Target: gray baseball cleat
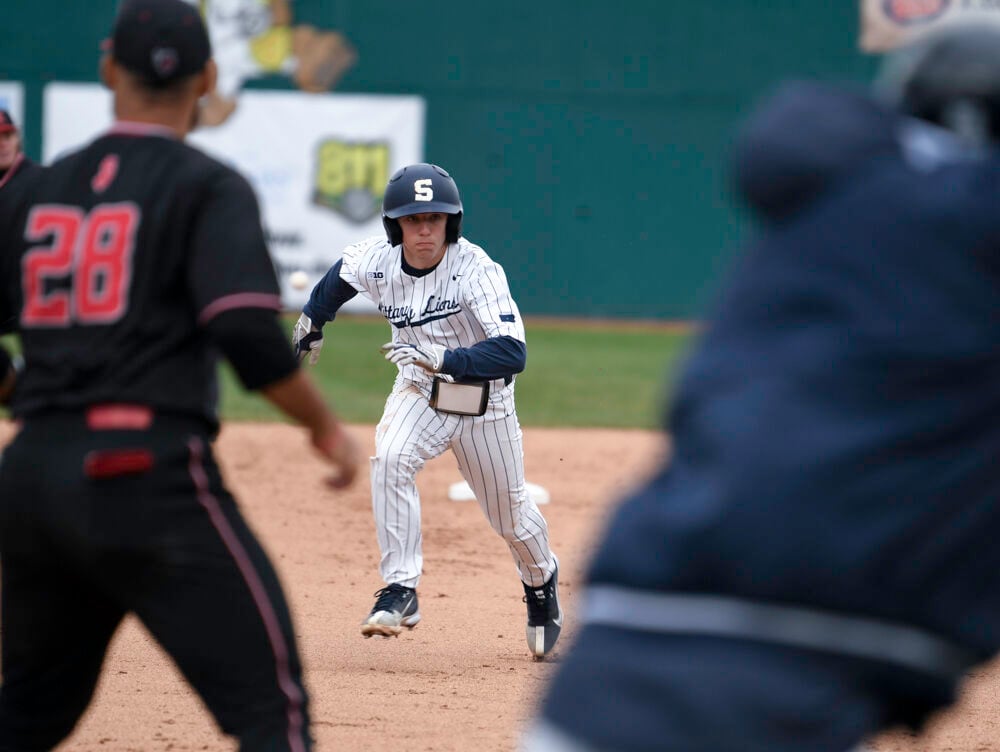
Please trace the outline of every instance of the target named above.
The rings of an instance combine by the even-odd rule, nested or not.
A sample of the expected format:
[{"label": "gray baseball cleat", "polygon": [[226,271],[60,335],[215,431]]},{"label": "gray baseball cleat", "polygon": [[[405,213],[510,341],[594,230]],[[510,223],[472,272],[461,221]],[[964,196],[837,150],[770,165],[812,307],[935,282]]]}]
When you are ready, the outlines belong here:
[{"label": "gray baseball cleat", "polygon": [[523,583],[525,595],[523,599],[527,606],[527,619],[526,636],[529,649],[536,660],[540,660],[552,650],[559,636],[563,620],[563,614],[558,602],[558,564],[552,575],[546,583],[539,587],[532,587]]},{"label": "gray baseball cleat", "polygon": [[412,629],[420,620],[416,590],[399,584],[391,584],[375,593],[376,603],[361,627],[362,634],[367,638],[377,634],[386,637],[399,635],[403,627]]}]

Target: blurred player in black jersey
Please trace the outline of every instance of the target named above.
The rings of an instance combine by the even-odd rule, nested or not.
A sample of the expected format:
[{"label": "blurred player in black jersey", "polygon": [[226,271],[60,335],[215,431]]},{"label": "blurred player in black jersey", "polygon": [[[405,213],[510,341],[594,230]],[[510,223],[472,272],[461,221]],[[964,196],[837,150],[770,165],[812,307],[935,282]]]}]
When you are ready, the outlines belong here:
[{"label": "blurred player in black jersey", "polygon": [[[42,168],[23,153],[22,142],[19,129],[8,111],[0,109],[0,200],[14,201],[13,195],[26,186],[25,176],[34,175]],[[12,390],[16,373],[8,352],[0,345],[0,405],[6,404]],[[6,320],[0,317],[0,335],[8,333],[13,327],[15,323],[12,319]],[[13,188],[6,187],[13,184]]]},{"label": "blurred player in black jersey", "polygon": [[0,190],[15,178],[31,173],[39,169],[38,165],[26,156],[23,151],[21,138],[19,129],[8,111],[0,109]]},{"label": "blurred player in black jersey", "polygon": [[114,94],[115,126],[91,144],[49,166],[19,202],[0,202],[0,234],[7,250],[0,258],[0,320],[15,316],[27,366],[15,386],[10,410],[23,424],[0,465],[0,550],[3,684],[0,688],[0,750],[46,750],[68,736],[91,699],[110,638],[126,614],[133,612],[176,662],[225,732],[239,738],[240,750],[306,750],[311,747],[307,701],[289,611],[275,572],[225,487],[210,447],[217,430],[216,352],[224,354],[248,389],[255,389],[307,429],[314,449],[336,468],[330,483],[341,488],[352,481],[357,469],[356,445],[298,366],[279,321],[279,290],[264,240],[256,197],[242,176],[182,142],[200,99],[215,83],[209,41],[196,9],[178,0],[125,0],[100,72]]}]

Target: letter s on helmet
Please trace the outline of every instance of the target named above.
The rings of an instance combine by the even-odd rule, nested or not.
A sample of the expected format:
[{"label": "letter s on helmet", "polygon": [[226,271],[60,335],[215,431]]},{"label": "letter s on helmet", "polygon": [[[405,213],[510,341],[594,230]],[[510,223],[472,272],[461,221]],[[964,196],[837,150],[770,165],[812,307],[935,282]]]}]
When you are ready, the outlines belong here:
[{"label": "letter s on helmet", "polygon": [[455,243],[460,235],[463,209],[457,185],[447,171],[436,165],[425,163],[418,163],[401,168],[391,176],[386,187],[382,204],[382,218],[389,242],[394,246],[402,243],[402,230],[398,221],[400,217],[426,213],[443,213],[448,215],[445,238],[447,243]]}]

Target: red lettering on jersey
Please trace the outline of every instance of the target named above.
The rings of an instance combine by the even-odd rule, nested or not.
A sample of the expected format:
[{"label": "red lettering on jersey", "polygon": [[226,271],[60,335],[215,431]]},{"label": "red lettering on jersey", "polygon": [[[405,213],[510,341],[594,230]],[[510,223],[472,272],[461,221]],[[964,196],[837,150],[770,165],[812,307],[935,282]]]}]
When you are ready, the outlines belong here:
[{"label": "red lettering on jersey", "polygon": [[84,250],[77,265],[76,276],[77,280],[75,300],[77,321],[90,323],[111,323],[122,317],[127,307],[132,275],[132,254],[135,244],[135,233],[138,226],[139,210],[135,204],[129,203],[97,205],[89,215],[82,246]]},{"label": "red lettering on jersey", "polygon": [[133,202],[97,205],[86,216],[80,208],[60,205],[40,205],[32,208],[24,236],[29,243],[41,243],[25,254],[22,260],[22,287],[24,298],[20,321],[23,327],[67,327],[73,322],[81,324],[104,324],[116,322],[127,311],[136,233],[140,220],[140,210]]},{"label": "red lettering on jersey", "polygon": [[119,157],[115,154],[109,154],[104,157],[100,163],[92,179],[91,184],[92,190],[96,193],[102,193],[108,188],[115,178],[117,174],[119,166]]},{"label": "red lettering on jersey", "polygon": [[69,275],[73,259],[73,251],[79,230],[84,221],[83,212],[79,208],[55,205],[40,205],[32,208],[27,221],[25,239],[30,242],[49,241],[27,252],[22,259],[22,287],[24,302],[21,314],[21,324],[26,327],[37,326],[64,327],[70,324],[70,291],[66,289],[47,289],[51,280]]}]

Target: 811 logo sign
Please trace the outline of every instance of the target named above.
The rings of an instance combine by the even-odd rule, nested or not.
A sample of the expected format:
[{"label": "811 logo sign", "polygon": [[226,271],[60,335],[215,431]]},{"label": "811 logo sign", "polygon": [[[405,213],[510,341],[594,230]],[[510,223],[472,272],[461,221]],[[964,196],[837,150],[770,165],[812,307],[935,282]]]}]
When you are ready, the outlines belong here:
[{"label": "811 logo sign", "polygon": [[364,223],[379,214],[385,185],[388,178],[389,146],[386,142],[364,143],[352,143],[336,140],[328,140],[321,143],[318,148],[313,193],[313,203],[333,210],[355,223]]}]

